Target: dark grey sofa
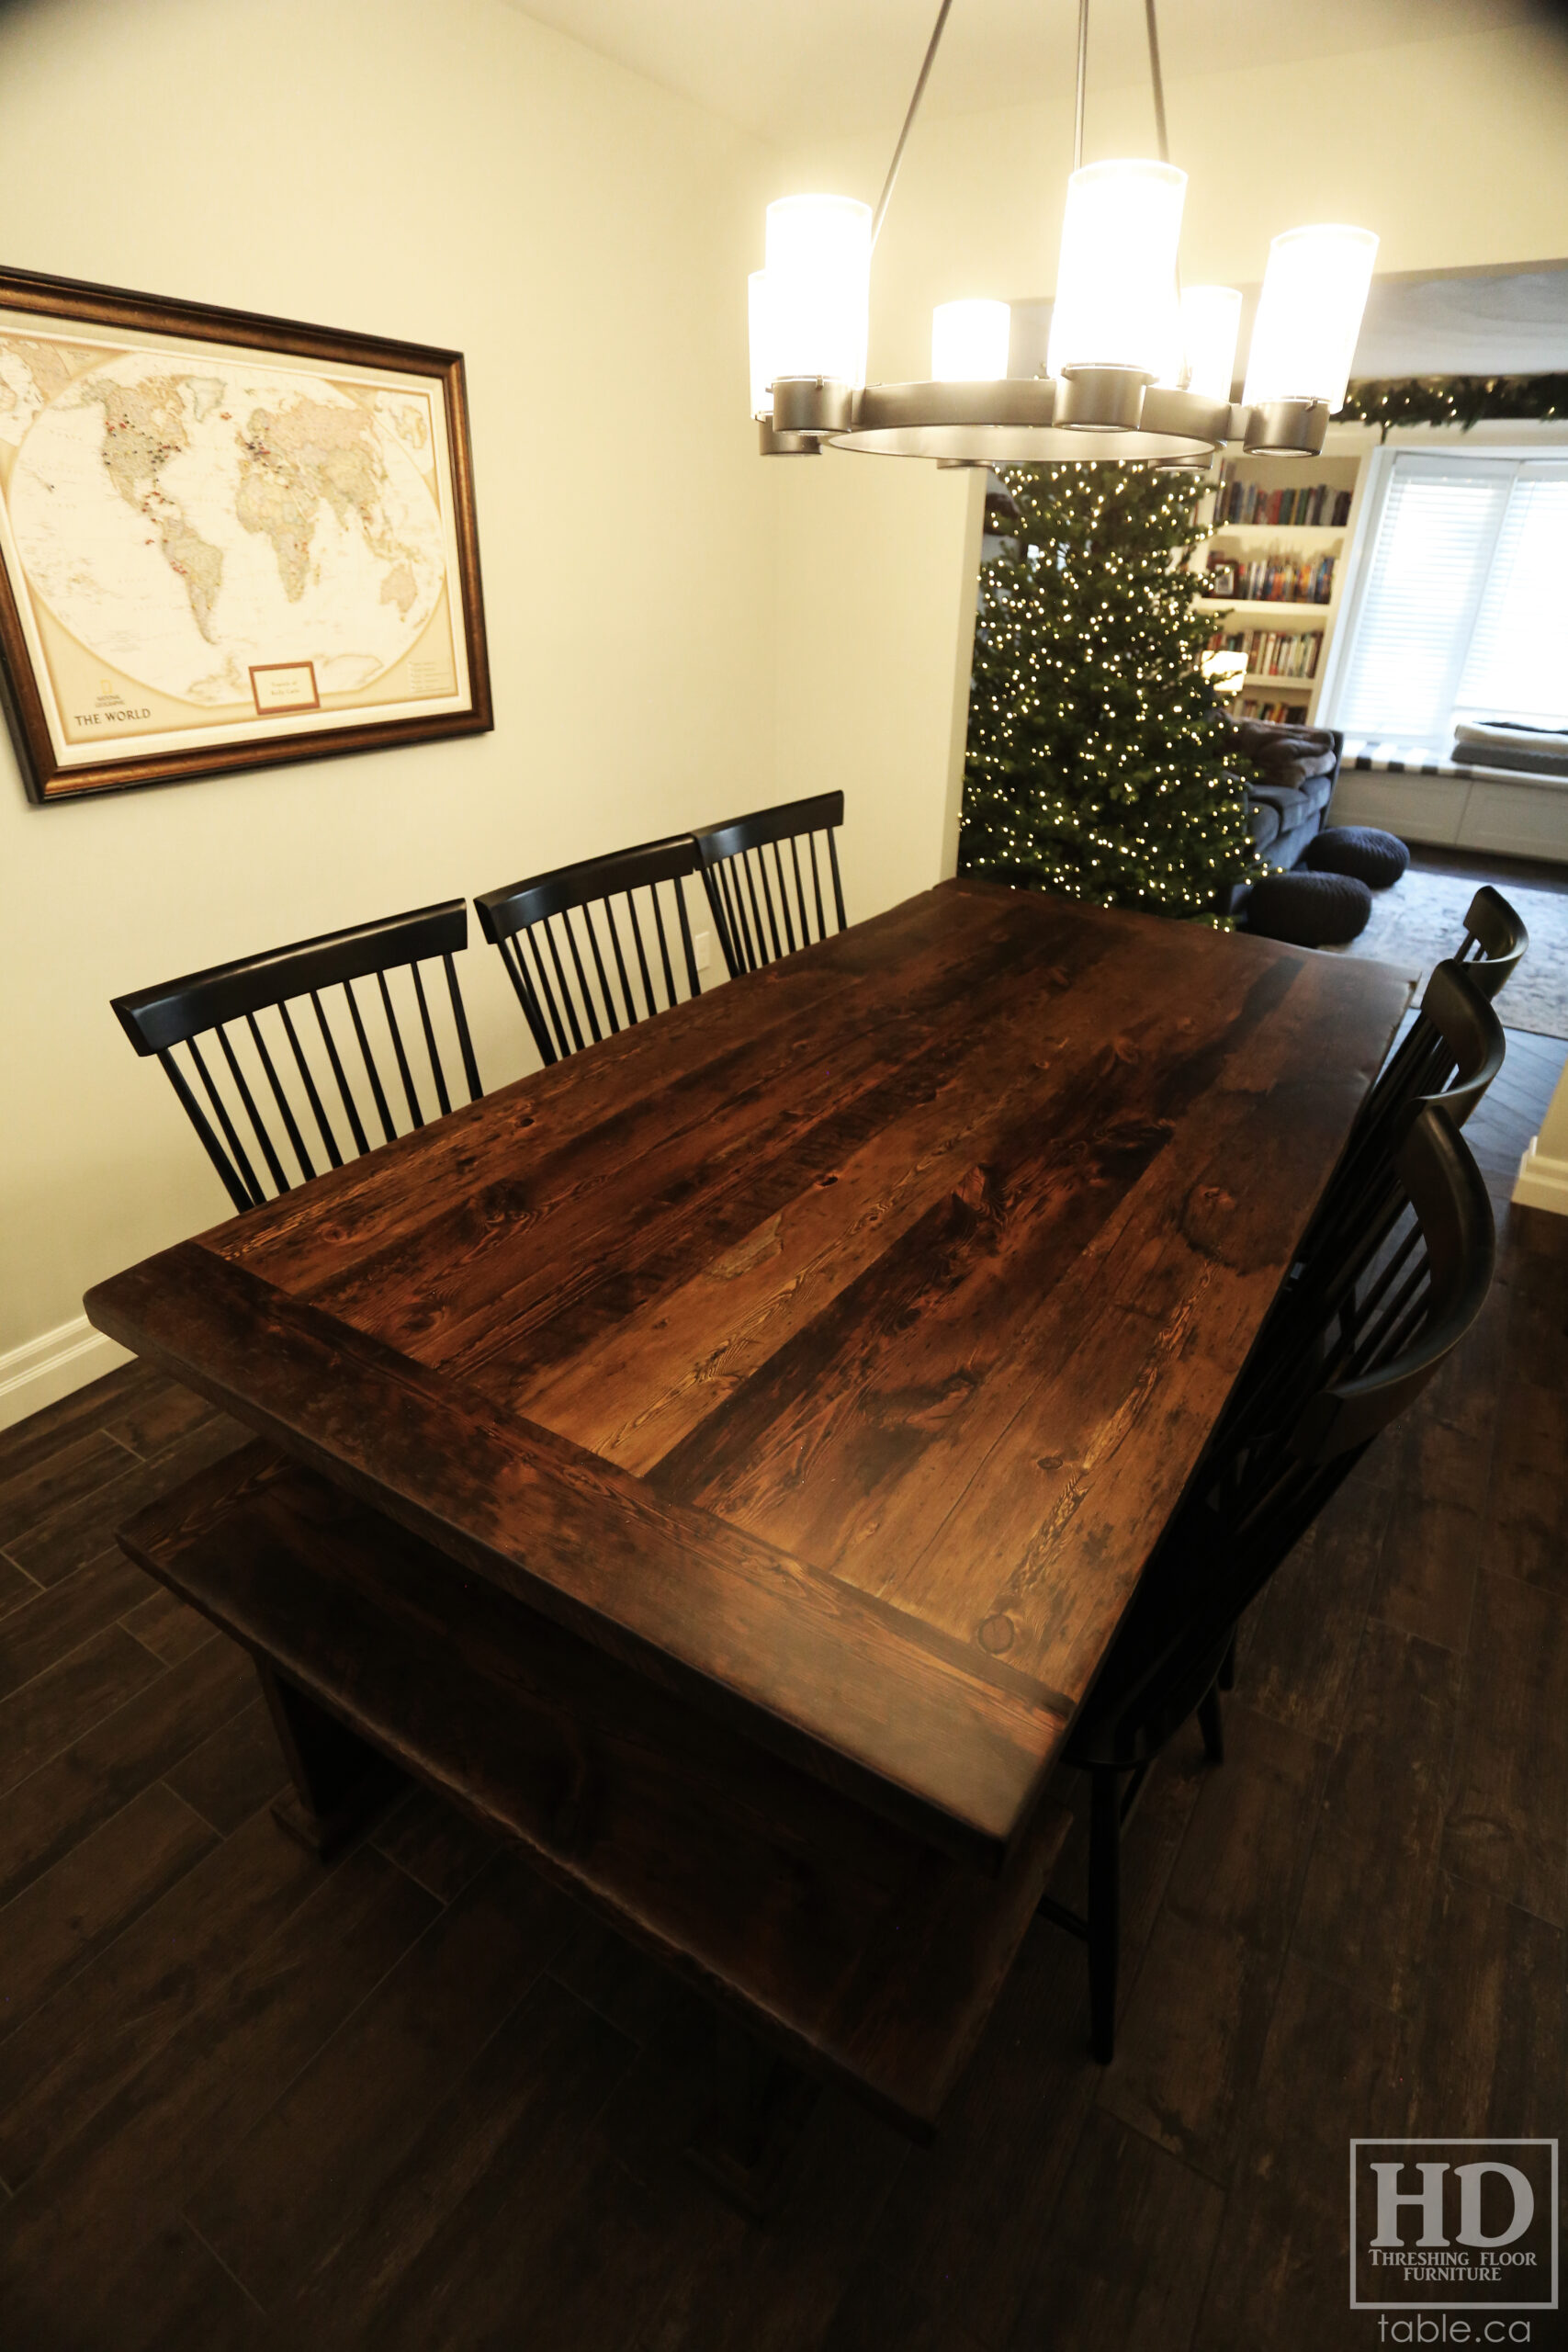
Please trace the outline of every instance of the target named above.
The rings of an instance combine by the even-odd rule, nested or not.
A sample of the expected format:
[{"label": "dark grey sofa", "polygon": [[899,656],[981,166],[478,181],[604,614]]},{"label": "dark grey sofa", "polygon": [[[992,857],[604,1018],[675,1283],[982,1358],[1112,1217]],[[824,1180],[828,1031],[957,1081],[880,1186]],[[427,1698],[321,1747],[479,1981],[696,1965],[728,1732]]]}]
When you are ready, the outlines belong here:
[{"label": "dark grey sofa", "polygon": [[1229,723],[1237,752],[1243,755],[1233,763],[1246,784],[1251,835],[1259,853],[1274,868],[1292,869],[1323,824],[1338,775],[1344,740],[1341,730],[1283,725],[1249,718],[1232,718]]}]

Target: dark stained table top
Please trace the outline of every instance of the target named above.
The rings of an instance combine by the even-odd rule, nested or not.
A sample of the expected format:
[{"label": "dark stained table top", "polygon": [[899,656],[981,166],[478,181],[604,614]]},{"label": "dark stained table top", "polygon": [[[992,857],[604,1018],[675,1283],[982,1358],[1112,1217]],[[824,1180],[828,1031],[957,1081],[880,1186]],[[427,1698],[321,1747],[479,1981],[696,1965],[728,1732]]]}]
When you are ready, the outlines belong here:
[{"label": "dark stained table top", "polygon": [[85,1301],[92,1320],[479,1573],[657,1679],[966,1859],[1000,1868],[1246,1355],[1406,1004],[1409,978],[1388,967],[960,880],[568,1060],[100,1284]]}]

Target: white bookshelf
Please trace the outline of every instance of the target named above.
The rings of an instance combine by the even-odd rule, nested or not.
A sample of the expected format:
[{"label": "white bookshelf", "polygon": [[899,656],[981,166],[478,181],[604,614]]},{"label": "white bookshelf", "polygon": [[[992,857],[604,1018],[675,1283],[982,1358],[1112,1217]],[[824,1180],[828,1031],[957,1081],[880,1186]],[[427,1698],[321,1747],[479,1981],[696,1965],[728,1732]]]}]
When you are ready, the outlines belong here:
[{"label": "white bookshelf", "polygon": [[1310,678],[1248,668],[1235,711],[1257,713],[1262,706],[1286,705],[1291,718],[1308,725],[1315,720],[1335,630],[1343,611],[1348,581],[1346,559],[1358,518],[1364,468],[1360,456],[1334,451],[1313,459],[1245,458],[1234,461],[1226,475],[1267,492],[1327,484],[1335,491],[1351,493],[1348,520],[1339,525],[1213,523],[1216,485],[1205,488],[1199,514],[1204,529],[1189,560],[1193,571],[1205,573],[1212,555],[1232,557],[1239,566],[1274,555],[1293,563],[1330,557],[1334,565],[1331,597],[1327,603],[1199,595],[1194,607],[1233,635],[1271,630],[1285,638],[1321,631],[1317,660]]}]

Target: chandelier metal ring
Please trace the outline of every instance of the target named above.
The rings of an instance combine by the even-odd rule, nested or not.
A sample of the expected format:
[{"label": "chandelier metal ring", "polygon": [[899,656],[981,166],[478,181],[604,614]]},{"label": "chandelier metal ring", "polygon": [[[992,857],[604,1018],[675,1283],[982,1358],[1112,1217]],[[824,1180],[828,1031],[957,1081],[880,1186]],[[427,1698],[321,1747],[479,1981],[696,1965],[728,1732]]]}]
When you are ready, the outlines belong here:
[{"label": "chandelier metal ring", "polygon": [[824,446],[865,454],[924,458],[946,466],[1106,461],[1202,468],[1226,445],[1258,455],[1310,457],[1323,450],[1330,413],[1341,405],[1378,241],[1371,232],[1329,225],[1290,231],[1272,241],[1241,402],[1230,400],[1242,296],[1234,288],[1180,286],[1178,245],[1187,175],[1170,164],[1155,0],[1145,0],[1158,161],[1082,164],[1089,0],[1078,0],[1074,149],[1047,363],[1034,378],[1008,376],[1009,306],[994,301],[941,305],[933,318],[933,376],[920,382],[866,384],[870,264],[953,1],[942,0],[875,210],[843,197],[789,198],[768,208],[768,266],[750,279],[752,404],[764,456],[816,455]]}]

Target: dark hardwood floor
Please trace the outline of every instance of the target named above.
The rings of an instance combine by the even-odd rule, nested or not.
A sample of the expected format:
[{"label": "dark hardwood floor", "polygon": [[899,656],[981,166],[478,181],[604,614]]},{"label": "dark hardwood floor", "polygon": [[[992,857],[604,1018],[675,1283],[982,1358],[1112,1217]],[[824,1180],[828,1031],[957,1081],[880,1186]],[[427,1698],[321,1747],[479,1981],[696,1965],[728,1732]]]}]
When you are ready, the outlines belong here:
[{"label": "dark hardwood floor", "polygon": [[[227,2346],[527,2347],[527,2352],[1235,2352],[1373,2344],[1377,2322],[1346,2308],[1346,2176],[1353,2132],[1535,2135],[1562,2129],[1568,1835],[1568,1223],[1503,1206],[1568,1046],[1513,1034],[1506,1070],[1471,1130],[1506,1221],[1498,1283],[1472,1340],[1297,1551],[1247,1625],[1224,1768],[1206,1768],[1192,1728],[1154,1773],[1127,1838],[1124,2006],[1118,2061],[1103,2073],[1088,2059],[1082,1949],[1038,1920],[933,2151],[919,2152],[841,2098],[824,2097],[808,2126],[795,2188],[768,2223],[743,2222],[680,2158],[703,2086],[704,2021],[694,2001],[434,1801],[414,1792],[329,1870],[277,1831],[266,1808],[285,1777],[243,1658],[119,1558],[112,1527],[241,1435],[189,1396],[134,1365],[0,1436],[0,2333],[6,2352],[227,2352]],[[1057,1893],[1077,1900],[1083,1851],[1075,1838],[1058,1868]]]}]

